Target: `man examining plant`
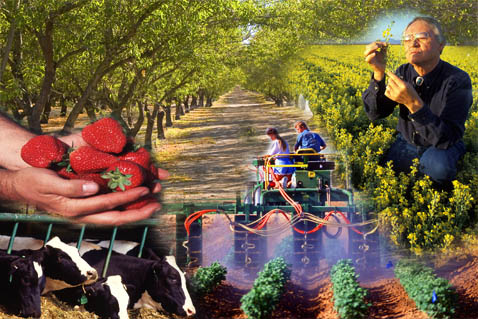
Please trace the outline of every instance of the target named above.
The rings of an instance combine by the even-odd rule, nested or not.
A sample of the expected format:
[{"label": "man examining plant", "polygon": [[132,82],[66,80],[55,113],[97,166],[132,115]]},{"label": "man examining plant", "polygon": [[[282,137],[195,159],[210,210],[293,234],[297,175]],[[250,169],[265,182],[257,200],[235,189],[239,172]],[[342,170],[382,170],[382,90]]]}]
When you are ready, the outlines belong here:
[{"label": "man examining plant", "polygon": [[[470,77],[466,72],[440,59],[446,41],[440,25],[435,19],[427,17],[416,17],[407,26],[402,37],[402,41],[408,63],[400,66],[395,73],[386,71],[388,43],[377,41],[367,45],[364,52],[365,60],[373,70],[373,75],[369,86],[362,95],[365,111],[371,121],[386,117],[393,113],[395,107],[399,104],[398,135],[385,157],[385,161],[392,161],[396,172],[409,172],[414,158],[419,158],[420,163],[419,168],[420,172],[429,176],[434,181],[443,187],[449,187],[457,172],[457,161],[466,152],[463,140],[465,124],[472,101],[472,89]],[[388,84],[384,79],[388,75]]]}]

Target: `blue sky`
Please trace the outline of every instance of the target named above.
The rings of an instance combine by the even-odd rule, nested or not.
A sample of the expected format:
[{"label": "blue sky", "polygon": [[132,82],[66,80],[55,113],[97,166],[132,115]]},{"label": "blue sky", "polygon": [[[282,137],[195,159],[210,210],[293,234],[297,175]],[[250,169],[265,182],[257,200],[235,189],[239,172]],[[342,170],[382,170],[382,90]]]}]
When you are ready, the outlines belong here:
[{"label": "blue sky", "polygon": [[396,21],[395,22],[392,27],[391,33],[393,39],[400,40],[402,33],[409,22],[415,17],[420,15],[419,13],[411,11],[396,11],[383,14],[376,21],[371,23],[371,28],[364,33],[359,39],[366,42],[371,42],[379,39],[383,39],[382,32],[390,25],[392,21]]}]

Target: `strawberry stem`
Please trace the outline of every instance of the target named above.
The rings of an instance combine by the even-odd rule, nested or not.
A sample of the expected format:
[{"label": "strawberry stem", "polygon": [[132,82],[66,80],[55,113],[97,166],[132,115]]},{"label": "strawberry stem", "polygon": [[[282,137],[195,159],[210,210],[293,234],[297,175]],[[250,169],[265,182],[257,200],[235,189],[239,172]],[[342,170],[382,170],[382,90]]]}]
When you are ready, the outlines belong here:
[{"label": "strawberry stem", "polygon": [[113,190],[117,189],[118,188],[122,190],[123,191],[125,191],[125,186],[127,186],[131,185],[130,177],[131,179],[132,175],[130,174],[124,174],[118,169],[120,168],[116,168],[114,171],[110,171],[101,175],[102,179],[108,179],[108,187]]}]

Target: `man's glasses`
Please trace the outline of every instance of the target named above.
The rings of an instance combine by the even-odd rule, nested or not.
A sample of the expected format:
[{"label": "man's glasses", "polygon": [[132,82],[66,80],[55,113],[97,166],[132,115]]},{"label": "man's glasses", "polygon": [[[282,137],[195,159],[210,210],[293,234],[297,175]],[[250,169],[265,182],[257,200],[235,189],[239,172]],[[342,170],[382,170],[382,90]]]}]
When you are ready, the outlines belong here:
[{"label": "man's glasses", "polygon": [[426,41],[429,37],[430,39],[430,34],[427,32],[419,32],[421,33],[409,34],[404,34],[402,37],[402,42],[407,43],[414,42],[415,40],[416,39],[420,41],[421,42]]}]

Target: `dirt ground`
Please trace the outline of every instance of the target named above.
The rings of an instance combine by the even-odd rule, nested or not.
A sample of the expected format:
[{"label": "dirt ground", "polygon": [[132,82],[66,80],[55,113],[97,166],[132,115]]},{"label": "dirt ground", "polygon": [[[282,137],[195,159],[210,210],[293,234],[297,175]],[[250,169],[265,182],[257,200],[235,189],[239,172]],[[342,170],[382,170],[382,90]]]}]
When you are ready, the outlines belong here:
[{"label": "dirt ground", "polygon": [[172,175],[170,181],[163,182],[164,189],[163,200],[167,203],[192,200],[211,201],[218,199],[234,199],[237,193],[245,190],[246,181],[254,179],[255,174],[251,162],[253,158],[264,155],[267,150],[270,141],[265,132],[268,127],[276,127],[292,149],[295,142],[296,134],[293,124],[298,120],[307,120],[311,116],[298,108],[289,106],[277,108],[273,102],[266,102],[262,96],[251,92],[245,91],[237,87],[232,91],[213,103],[213,107],[196,109],[182,117],[180,121],[176,122],[171,132],[177,133],[177,138],[170,138],[156,145],[158,159],[163,167],[169,170]]},{"label": "dirt ground", "polygon": [[[286,287],[286,291],[282,297],[279,304],[270,318],[311,319],[339,319],[338,313],[334,310],[332,286],[328,273],[328,269],[324,269],[315,276],[306,278],[294,278]],[[417,309],[413,301],[408,296],[396,278],[385,278],[360,284],[369,291],[366,301],[371,303],[367,319],[425,319],[429,318],[426,314]],[[437,275],[447,278],[456,290],[460,299],[456,307],[456,312],[452,319],[478,319],[478,313],[478,260],[477,256],[469,255],[465,258],[457,261],[452,257],[444,268],[436,268]],[[196,303],[198,313],[197,318],[227,318],[242,319],[246,317],[240,308],[240,297],[248,291],[245,287],[226,281],[212,293]],[[304,282],[315,287],[307,289],[301,286]],[[457,268],[450,269],[451,265]]]}]

